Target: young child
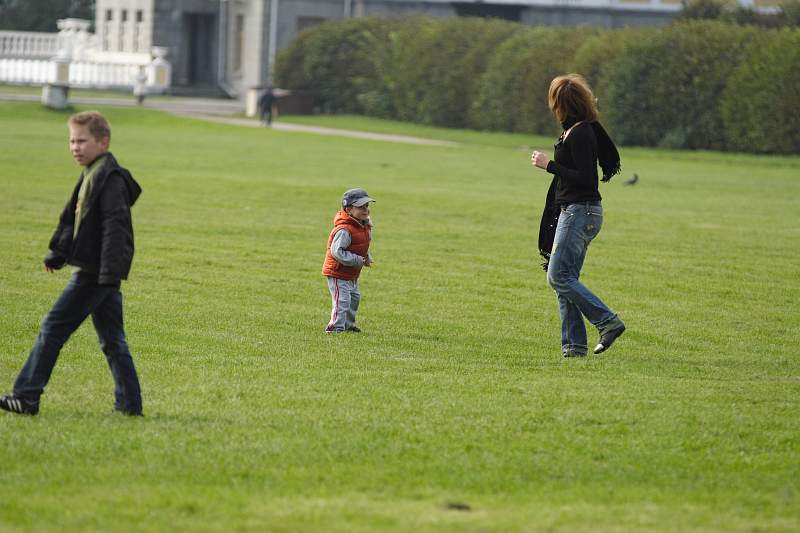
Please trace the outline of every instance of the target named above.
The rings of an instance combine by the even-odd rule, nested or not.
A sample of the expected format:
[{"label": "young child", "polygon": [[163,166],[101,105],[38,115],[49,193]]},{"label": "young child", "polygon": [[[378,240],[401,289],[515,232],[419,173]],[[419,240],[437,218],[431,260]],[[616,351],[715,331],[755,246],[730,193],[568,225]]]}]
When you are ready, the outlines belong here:
[{"label": "young child", "polygon": [[130,209],[142,191],[128,171],[120,166],[109,151],[110,127],[106,119],[95,110],[74,114],[68,121],[70,150],[75,161],[83,167],[79,180],[60,217],[58,226],[49,244],[50,251],[44,259],[45,269],[50,273],[68,264],[76,267],[68,284],[42,323],[39,334],[27,361],[17,378],[11,395],[0,397],[0,409],[19,414],[37,415],[39,408],[39,400],[48,381],[62,347],[77,328],[90,315],[115,383],[115,411],[132,416],[143,414],[139,380],[127,344],[123,326],[123,313],[120,280],[127,278],[134,253],[133,229]]},{"label": "young child", "polygon": [[358,280],[362,267],[371,267],[372,259],[368,251],[371,239],[372,227],[370,216],[369,203],[374,201],[364,189],[356,188],[345,192],[342,199],[342,208],[334,218],[334,227],[329,236],[326,256],[321,273],[326,277],[332,300],[332,309],[330,321],[326,328],[326,333],[335,333],[344,331],[357,332],[361,331],[355,324],[360,298]]}]

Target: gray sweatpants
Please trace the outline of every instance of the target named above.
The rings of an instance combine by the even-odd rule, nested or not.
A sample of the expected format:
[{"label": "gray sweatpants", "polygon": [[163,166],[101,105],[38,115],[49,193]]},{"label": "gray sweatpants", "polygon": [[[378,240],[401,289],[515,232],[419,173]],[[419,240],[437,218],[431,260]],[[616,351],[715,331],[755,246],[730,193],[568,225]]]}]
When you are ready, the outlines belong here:
[{"label": "gray sweatpants", "polygon": [[326,331],[333,332],[345,331],[355,327],[356,314],[359,306],[360,298],[360,294],[358,286],[358,280],[344,280],[327,276],[327,282],[332,298],[332,309],[330,321],[326,328]]}]

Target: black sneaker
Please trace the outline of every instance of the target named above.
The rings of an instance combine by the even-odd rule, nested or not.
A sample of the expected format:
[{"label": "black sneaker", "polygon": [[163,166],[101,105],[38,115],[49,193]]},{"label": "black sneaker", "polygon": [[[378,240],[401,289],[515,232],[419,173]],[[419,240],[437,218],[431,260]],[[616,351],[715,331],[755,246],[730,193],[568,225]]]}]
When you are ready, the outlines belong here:
[{"label": "black sneaker", "polygon": [[36,415],[39,410],[39,401],[32,401],[17,397],[12,394],[0,397],[0,409],[18,414]]},{"label": "black sneaker", "polygon": [[623,324],[617,328],[607,332],[602,335],[600,341],[594,349],[594,354],[599,354],[607,350],[613,344],[615,340],[623,334],[626,328]]},{"label": "black sneaker", "polygon": [[361,329],[355,326],[352,326],[348,328],[347,327],[346,331],[354,333],[361,333]]},{"label": "black sneaker", "polygon": [[572,349],[567,349],[562,352],[563,357],[567,358],[580,357],[584,357],[588,354],[586,352],[582,352],[576,351]]}]

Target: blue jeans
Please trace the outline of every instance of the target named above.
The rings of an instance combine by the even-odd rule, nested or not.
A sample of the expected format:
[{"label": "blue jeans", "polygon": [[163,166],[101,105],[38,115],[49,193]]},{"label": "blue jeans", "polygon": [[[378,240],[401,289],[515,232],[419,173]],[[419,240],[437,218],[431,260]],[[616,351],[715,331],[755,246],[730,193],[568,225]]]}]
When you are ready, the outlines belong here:
[{"label": "blue jeans", "polygon": [[562,325],[562,351],[571,351],[576,354],[586,354],[588,350],[586,330],[583,319],[584,315],[602,333],[621,324],[620,319],[601,300],[579,281],[580,272],[584,262],[589,244],[598,234],[602,226],[603,212],[600,202],[573,203],[561,208],[547,273],[548,284],[556,291]]},{"label": "blue jeans", "polygon": [[126,340],[123,324],[122,295],[118,286],[102,286],[97,284],[96,276],[76,273],[71,278],[68,284],[42,323],[38,337],[30,354],[14,385],[14,395],[30,400],[38,400],[49,380],[61,349],[71,335],[90,314],[99,339],[101,348],[105,355],[115,383],[115,409],[135,413],[142,412],[142,403],[139,381]]}]

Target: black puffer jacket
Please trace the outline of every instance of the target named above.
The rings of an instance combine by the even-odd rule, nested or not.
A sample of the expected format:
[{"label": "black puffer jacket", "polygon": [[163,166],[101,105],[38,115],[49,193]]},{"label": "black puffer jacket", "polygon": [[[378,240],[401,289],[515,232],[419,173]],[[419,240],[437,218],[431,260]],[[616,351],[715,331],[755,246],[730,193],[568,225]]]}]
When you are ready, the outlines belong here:
[{"label": "black puffer jacket", "polygon": [[141,193],[141,189],[128,170],[120,167],[112,154],[108,153],[102,167],[95,176],[84,217],[80,224],[77,236],[73,239],[76,207],[81,180],[77,184],[70,199],[61,214],[58,226],[49,244],[50,252],[45,259],[45,265],[51,268],[60,268],[66,263],[77,266],[88,272],[97,273],[99,285],[117,284],[121,279],[127,279],[134,253],[134,238],[130,208],[136,201]]}]

